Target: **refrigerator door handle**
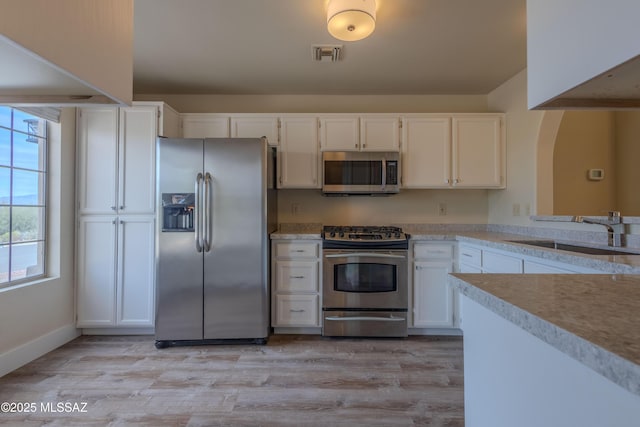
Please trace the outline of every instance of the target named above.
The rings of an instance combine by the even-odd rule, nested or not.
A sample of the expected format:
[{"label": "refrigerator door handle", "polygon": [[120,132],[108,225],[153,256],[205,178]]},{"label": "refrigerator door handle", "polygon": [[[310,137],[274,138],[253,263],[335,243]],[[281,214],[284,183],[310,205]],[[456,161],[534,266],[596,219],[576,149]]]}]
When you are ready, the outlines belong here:
[{"label": "refrigerator door handle", "polygon": [[202,173],[198,173],[195,182],[195,219],[194,223],[195,233],[195,244],[197,252],[202,252],[202,239],[201,235],[202,231],[201,229],[203,212],[202,214],[201,186],[203,179]]},{"label": "refrigerator door handle", "polygon": [[203,236],[202,243],[203,241],[202,247],[205,252],[209,252],[211,247],[211,225],[212,217],[211,213],[212,209],[211,202],[211,183],[212,179],[211,174],[207,172],[204,178],[204,209],[203,207],[204,217]]}]

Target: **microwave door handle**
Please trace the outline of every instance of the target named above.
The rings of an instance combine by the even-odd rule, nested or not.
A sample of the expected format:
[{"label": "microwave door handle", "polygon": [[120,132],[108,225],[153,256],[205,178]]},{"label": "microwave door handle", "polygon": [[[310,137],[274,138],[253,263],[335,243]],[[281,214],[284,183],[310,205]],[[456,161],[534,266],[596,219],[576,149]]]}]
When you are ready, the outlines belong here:
[{"label": "microwave door handle", "polygon": [[329,254],[324,257],[328,259],[335,258],[344,258],[357,256],[358,257],[383,258],[392,259],[404,259],[407,257],[400,255],[372,253],[361,252],[363,253],[354,252],[354,253]]},{"label": "microwave door handle", "polygon": [[385,190],[387,177],[386,175],[387,163],[385,158],[383,158],[382,161],[382,182],[381,189],[384,190]]}]

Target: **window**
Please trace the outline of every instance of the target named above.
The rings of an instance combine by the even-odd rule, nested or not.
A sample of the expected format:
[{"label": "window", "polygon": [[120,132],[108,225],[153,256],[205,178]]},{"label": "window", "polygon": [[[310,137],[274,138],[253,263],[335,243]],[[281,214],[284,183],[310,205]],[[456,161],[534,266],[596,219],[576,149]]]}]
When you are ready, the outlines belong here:
[{"label": "window", "polygon": [[9,107],[0,106],[0,287],[4,287],[36,277],[44,275],[45,271],[46,179],[47,149],[47,121]]}]

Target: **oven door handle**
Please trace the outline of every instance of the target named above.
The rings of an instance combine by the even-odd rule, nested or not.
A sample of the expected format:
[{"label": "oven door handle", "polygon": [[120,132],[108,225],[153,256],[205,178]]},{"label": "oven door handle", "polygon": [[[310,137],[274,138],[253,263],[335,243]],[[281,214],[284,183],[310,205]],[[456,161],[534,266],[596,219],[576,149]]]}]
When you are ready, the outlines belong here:
[{"label": "oven door handle", "polygon": [[329,316],[324,318],[325,320],[334,321],[373,321],[396,322],[401,322],[406,320],[402,317],[385,317],[363,316],[343,317],[339,316]]},{"label": "oven door handle", "polygon": [[393,259],[406,259],[406,256],[400,255],[388,254],[357,252],[353,252],[355,253],[351,253],[329,254],[325,255],[325,258],[337,258],[358,257],[382,258]]}]

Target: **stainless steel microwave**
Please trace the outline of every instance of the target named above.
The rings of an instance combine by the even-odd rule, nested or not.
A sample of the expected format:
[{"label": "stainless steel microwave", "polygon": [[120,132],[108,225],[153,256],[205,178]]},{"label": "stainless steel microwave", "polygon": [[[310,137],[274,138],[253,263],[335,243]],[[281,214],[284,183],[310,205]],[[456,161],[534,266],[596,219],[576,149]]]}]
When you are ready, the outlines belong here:
[{"label": "stainless steel microwave", "polygon": [[393,194],[399,192],[399,152],[322,152],[323,183],[322,188],[323,193],[327,195],[373,194]]}]

